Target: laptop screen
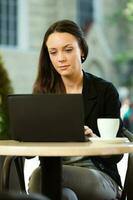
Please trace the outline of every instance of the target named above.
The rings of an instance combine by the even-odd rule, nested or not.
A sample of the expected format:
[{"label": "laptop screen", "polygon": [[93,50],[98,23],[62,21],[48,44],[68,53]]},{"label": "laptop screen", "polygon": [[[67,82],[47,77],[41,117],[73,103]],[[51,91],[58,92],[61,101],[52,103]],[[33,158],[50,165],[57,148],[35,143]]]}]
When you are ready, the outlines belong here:
[{"label": "laptop screen", "polygon": [[84,122],[83,105],[82,94],[40,94],[36,95],[32,94],[23,94],[19,95],[9,95],[8,98],[9,120],[9,123],[11,139],[20,140],[18,141],[39,142],[37,141],[44,142],[64,142],[85,141],[84,132]]}]

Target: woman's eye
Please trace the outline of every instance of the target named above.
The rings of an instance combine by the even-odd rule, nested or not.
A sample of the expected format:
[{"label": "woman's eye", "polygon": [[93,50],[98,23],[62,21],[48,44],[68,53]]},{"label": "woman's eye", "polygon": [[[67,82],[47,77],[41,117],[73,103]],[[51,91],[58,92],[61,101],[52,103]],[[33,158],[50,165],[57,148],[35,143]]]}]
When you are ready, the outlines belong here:
[{"label": "woman's eye", "polygon": [[49,52],[50,55],[55,55],[56,53],[56,51],[52,51],[54,52]]},{"label": "woman's eye", "polygon": [[65,49],[66,52],[71,52],[72,50],[72,48],[68,48],[70,49]]}]

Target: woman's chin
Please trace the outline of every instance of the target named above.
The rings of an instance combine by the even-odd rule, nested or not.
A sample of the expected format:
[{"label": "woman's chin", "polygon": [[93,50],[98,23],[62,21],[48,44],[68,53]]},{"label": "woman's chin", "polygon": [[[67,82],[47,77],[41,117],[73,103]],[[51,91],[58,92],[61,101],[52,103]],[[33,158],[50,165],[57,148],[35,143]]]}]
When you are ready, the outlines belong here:
[{"label": "woman's chin", "polygon": [[70,76],[71,74],[69,70],[69,72],[66,70],[60,70],[62,71],[58,72],[61,76]]}]

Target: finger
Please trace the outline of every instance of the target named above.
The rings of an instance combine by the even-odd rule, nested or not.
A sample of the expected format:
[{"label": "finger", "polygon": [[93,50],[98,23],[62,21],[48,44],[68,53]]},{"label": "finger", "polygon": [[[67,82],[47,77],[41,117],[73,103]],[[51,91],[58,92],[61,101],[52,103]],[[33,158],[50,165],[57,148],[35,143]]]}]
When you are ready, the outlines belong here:
[{"label": "finger", "polygon": [[88,126],[84,126],[84,131],[85,135],[91,136],[93,133],[93,132]]},{"label": "finger", "polygon": [[84,126],[84,134],[89,137],[97,137],[97,135],[93,133],[92,128],[91,130],[88,126]]}]

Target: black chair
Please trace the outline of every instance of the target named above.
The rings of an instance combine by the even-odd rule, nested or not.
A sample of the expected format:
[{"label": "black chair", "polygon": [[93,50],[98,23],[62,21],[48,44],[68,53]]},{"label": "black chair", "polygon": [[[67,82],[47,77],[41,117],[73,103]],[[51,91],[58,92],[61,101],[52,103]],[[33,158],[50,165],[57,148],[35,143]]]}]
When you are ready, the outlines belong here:
[{"label": "black chair", "polygon": [[[6,156],[4,159],[2,168],[0,174],[1,172],[0,189],[1,191],[18,190],[20,190],[22,192],[26,192],[24,176],[24,158],[22,157],[10,156]],[[12,188],[12,182],[10,185],[11,176],[13,176],[12,178],[15,182],[16,177],[14,177],[14,175],[19,177],[18,178],[17,184],[19,184],[17,188],[17,190],[16,188]]]},{"label": "black chair", "polygon": [[[129,153],[128,156],[128,162],[126,174],[124,185],[121,198],[120,200],[133,200],[133,153]],[[126,129],[124,127],[123,129],[123,136],[128,138],[129,140],[129,141],[133,142],[133,133],[132,133]]]},{"label": "black chair", "polygon": [[0,193],[0,199],[5,200],[50,200],[50,199],[42,195],[33,193],[33,194],[28,195],[25,193],[21,193],[21,194],[13,192],[2,192],[4,193]]}]

